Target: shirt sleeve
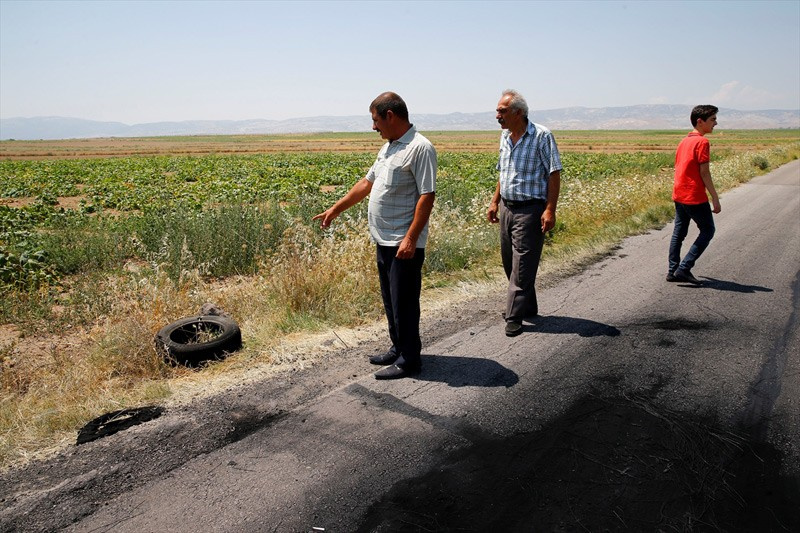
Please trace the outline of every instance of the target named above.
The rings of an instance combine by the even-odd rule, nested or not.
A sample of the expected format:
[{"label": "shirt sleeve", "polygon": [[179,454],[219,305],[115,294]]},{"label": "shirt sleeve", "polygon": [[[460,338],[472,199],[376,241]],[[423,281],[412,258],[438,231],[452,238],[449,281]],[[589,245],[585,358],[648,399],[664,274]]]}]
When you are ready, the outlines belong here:
[{"label": "shirt sleeve", "polygon": [[426,144],[421,146],[415,155],[412,169],[417,185],[418,190],[420,194],[425,194],[435,192],[436,188],[436,178],[438,163],[436,151],[432,144]]},{"label": "shirt sleeve", "polygon": [[706,139],[704,137],[697,147],[696,158],[698,164],[708,163],[710,160],[710,142]]},{"label": "shirt sleeve", "polygon": [[375,172],[375,167],[377,163],[377,159],[370,168],[367,173],[365,177],[369,182],[374,183],[376,177]]},{"label": "shirt sleeve", "polygon": [[542,161],[547,165],[548,171],[551,175],[554,172],[559,171],[563,169],[558,148],[554,137],[551,132],[547,132],[543,143],[539,143],[542,148]]}]

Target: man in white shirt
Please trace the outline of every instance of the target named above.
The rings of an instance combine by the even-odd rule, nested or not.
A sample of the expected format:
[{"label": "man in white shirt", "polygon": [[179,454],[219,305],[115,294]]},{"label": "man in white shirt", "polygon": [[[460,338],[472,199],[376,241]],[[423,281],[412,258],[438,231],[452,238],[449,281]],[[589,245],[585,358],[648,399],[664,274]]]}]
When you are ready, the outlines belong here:
[{"label": "man in white shirt", "polygon": [[312,219],[321,221],[321,227],[326,228],[337,216],[369,195],[368,219],[370,235],[377,247],[377,263],[384,306],[386,312],[392,346],[386,354],[370,357],[370,363],[387,366],[374,374],[377,379],[395,379],[417,374],[421,367],[421,342],[419,334],[421,273],[428,231],[428,220],[434,204],[436,183],[437,155],[433,145],[409,122],[407,106],[400,96],[390,91],[378,96],[370,105],[373,127],[387,142],[380,150],[376,160],[365,177],[355,184],[348,193],[327,210]]}]

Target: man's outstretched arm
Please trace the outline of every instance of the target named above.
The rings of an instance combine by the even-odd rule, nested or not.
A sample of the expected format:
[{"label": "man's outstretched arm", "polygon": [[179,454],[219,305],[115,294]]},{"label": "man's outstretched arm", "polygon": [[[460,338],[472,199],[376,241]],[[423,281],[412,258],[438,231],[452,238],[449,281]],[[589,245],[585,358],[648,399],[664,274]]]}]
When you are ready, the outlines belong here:
[{"label": "man's outstretched arm", "polygon": [[358,203],[370,194],[373,183],[365,178],[363,178],[352,187],[348,193],[339,200],[331,207],[327,210],[313,217],[312,220],[321,220],[321,227],[325,228],[329,227],[332,221],[343,212]]}]

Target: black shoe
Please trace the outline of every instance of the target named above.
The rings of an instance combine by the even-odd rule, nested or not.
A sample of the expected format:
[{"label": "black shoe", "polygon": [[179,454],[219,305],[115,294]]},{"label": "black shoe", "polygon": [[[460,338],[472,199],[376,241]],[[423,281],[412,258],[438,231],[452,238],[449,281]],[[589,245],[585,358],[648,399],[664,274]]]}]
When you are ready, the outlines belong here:
[{"label": "black shoe", "polygon": [[701,285],[702,281],[694,277],[689,271],[684,271],[679,269],[674,272],[673,276],[679,281],[687,282],[693,284],[697,285]]},{"label": "black shoe", "polygon": [[507,321],[505,327],[505,332],[506,336],[511,337],[518,335],[522,332],[522,323],[515,321]]},{"label": "black shoe", "polygon": [[393,364],[378,371],[374,375],[377,380],[398,379],[411,376],[420,373],[420,366],[411,366],[407,365],[402,367]]},{"label": "black shoe", "polygon": [[385,352],[386,353],[369,357],[369,363],[377,365],[391,365],[399,358],[399,354],[392,351]]},{"label": "black shoe", "polygon": [[672,273],[668,273],[666,277],[666,281],[669,282],[676,282],[681,281]]}]

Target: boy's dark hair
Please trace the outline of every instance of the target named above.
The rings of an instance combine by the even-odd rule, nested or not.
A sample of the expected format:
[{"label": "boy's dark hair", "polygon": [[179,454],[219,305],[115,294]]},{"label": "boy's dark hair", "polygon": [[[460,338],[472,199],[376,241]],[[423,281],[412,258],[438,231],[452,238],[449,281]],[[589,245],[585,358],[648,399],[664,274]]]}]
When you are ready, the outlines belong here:
[{"label": "boy's dark hair", "polygon": [[403,120],[408,121],[409,116],[406,104],[400,96],[392,92],[385,92],[378,96],[370,105],[370,111],[375,110],[381,118],[386,118],[387,113],[390,109],[395,116]]},{"label": "boy's dark hair", "polygon": [[709,105],[698,105],[693,108],[690,118],[692,126],[696,127],[698,119],[702,119],[704,121],[708,120],[711,116],[717,114],[718,110],[717,106]]}]

